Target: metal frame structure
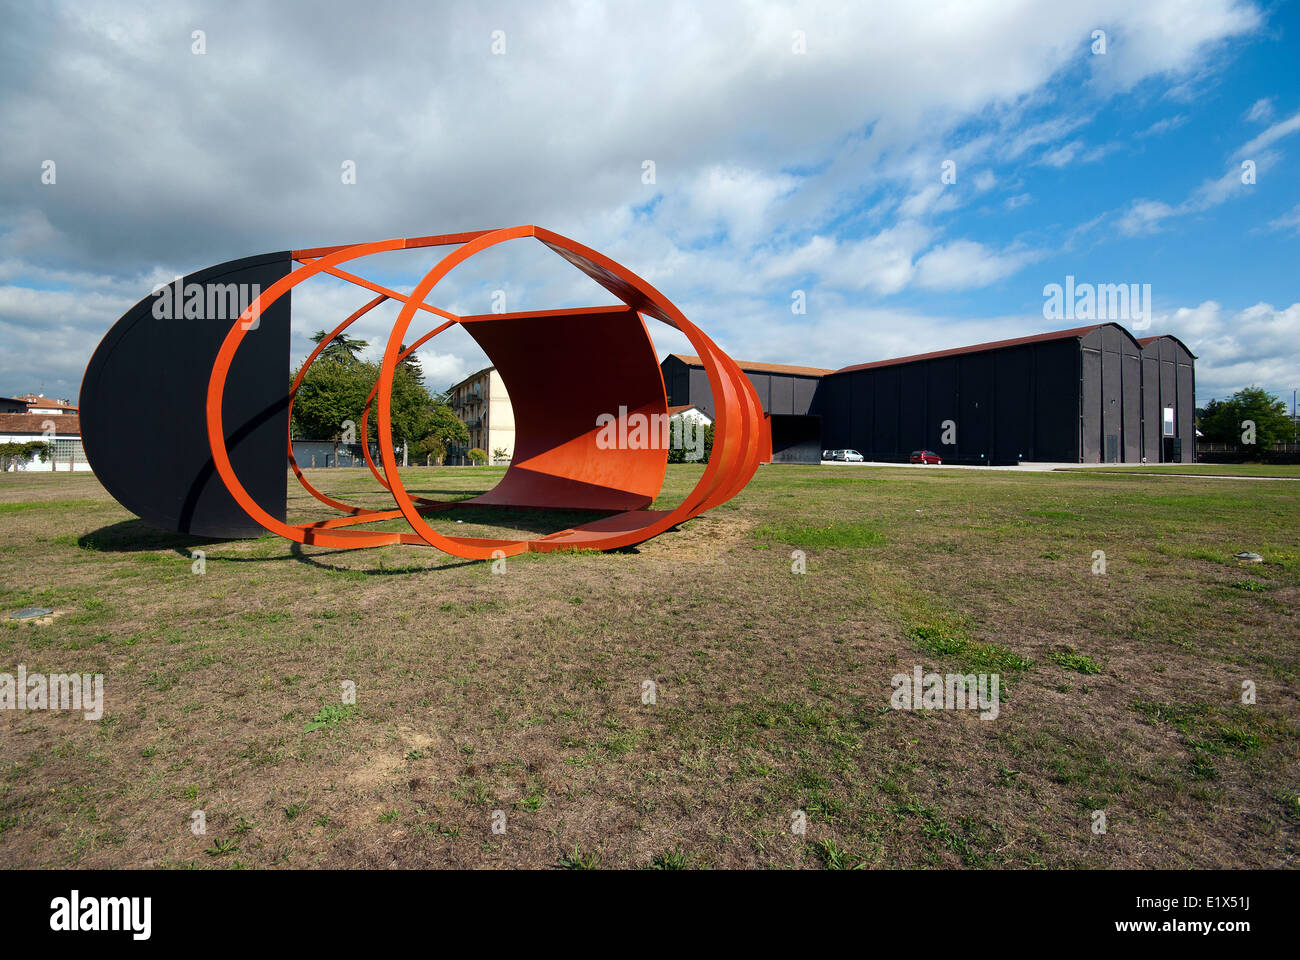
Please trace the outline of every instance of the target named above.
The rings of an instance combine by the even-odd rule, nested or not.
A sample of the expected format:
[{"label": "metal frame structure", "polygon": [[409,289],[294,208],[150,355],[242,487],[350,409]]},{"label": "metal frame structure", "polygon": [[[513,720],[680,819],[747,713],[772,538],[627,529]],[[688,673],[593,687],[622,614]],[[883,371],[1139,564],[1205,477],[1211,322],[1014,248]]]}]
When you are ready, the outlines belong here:
[{"label": "metal frame structure", "polygon": [[[238,508],[263,528],[295,542],[340,549],[400,544],[427,545],[459,557],[478,559],[571,549],[611,550],[642,542],[735,496],[753,476],[767,446],[764,415],[754,387],[734,362],[652,285],[600,253],[550,231],[529,226],[291,251],[292,269],[283,269],[224,333],[210,367],[202,409],[211,467]],[[236,358],[251,329],[299,284],[321,273],[347,281],[376,295],[328,333],[303,364],[279,412],[287,426],[289,410],[307,371],[333,339],[380,304],[391,299],[403,305],[387,341],[379,375],[361,414],[361,436],[366,438],[371,408],[375,413],[381,463],[375,464],[366,442],[362,444],[367,467],[395,501],[396,509],[372,510],[332,498],[311,485],[289,450],[289,465],[298,481],[315,499],[345,515],[307,524],[287,524],[282,507],[265,508],[265,471],[260,496],[250,495],[231,459],[231,443],[239,438],[240,424],[226,421],[232,403],[227,388],[242,387]],[[462,325],[502,373],[516,411],[517,442],[514,459],[496,488],[466,502],[435,501],[409,495],[398,472],[391,430],[391,393],[397,364],[454,323]],[[653,317],[683,332],[703,360],[716,405],[715,436],[710,460],[695,487],[675,510],[649,510],[666,477],[666,448],[606,449],[598,443],[599,415],[623,410],[649,417],[668,414],[664,383],[643,317]],[[424,302],[438,283],[459,264],[498,243],[530,237],[538,240],[622,301],[622,305],[468,316],[455,315]],[[606,517],[533,539],[515,540],[449,536],[432,529],[424,515],[461,504],[510,507],[559,508],[604,512]],[[408,295],[349,272],[344,265],[387,251],[449,245],[457,246],[430,269]],[[118,327],[114,328],[91,360],[82,402],[115,401],[131,362],[106,349]],[[109,488],[124,504],[142,502],[125,488],[136,482],[129,471],[115,469]],[[426,312],[443,321],[408,346],[403,345],[418,312]],[[354,526],[400,518],[407,520],[411,532],[357,530]],[[584,375],[557,383],[553,370],[576,366]],[[140,323],[141,303],[117,324]],[[104,417],[101,435],[112,431]]]}]

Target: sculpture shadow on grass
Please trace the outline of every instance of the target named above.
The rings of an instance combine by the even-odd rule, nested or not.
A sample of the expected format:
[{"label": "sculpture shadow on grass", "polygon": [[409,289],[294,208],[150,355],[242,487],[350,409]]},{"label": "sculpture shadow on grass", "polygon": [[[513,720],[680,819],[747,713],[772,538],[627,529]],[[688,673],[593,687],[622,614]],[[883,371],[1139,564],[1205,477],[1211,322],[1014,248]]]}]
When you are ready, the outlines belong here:
[{"label": "sculpture shadow on grass", "polygon": [[170,550],[186,555],[193,549],[216,544],[235,542],[228,539],[190,535],[162,529],[138,518],[134,518],[112,524],[84,534],[76,540],[78,547],[85,550],[109,553],[133,553]]},{"label": "sculpture shadow on grass", "polygon": [[[133,518],[91,531],[78,538],[77,543],[81,549],[95,552],[128,554],[169,550],[188,561],[193,560],[193,550],[249,541],[222,538],[200,537],[163,530],[137,518]],[[347,551],[330,550],[310,555],[303,552],[301,545],[294,543],[289,551],[271,556],[213,556],[208,559],[222,563],[268,563],[294,561],[332,572],[369,576],[384,576],[429,570],[434,571],[469,565],[480,561],[457,561],[434,566],[411,565],[387,568],[360,568],[334,565],[323,562],[320,558]]]},{"label": "sculpture shadow on grass", "polygon": [[[107,553],[139,553],[169,550],[191,561],[193,550],[250,541],[233,539],[195,536],[161,529],[141,519],[131,518],[83,534],[76,542],[82,550]],[[456,517],[469,524],[508,525],[511,529],[539,535],[552,533],[607,515],[600,512],[537,508],[513,509],[467,505],[454,507]],[[481,563],[477,560],[453,559],[446,563],[431,565],[416,563],[366,568],[333,564],[325,561],[326,557],[352,552],[343,550],[322,550],[307,554],[300,543],[291,543],[288,551],[270,556],[213,556],[208,559],[225,563],[264,563],[291,560],[330,572],[363,576],[387,576],[454,569]],[[615,552],[635,554],[639,552],[633,544]]]}]

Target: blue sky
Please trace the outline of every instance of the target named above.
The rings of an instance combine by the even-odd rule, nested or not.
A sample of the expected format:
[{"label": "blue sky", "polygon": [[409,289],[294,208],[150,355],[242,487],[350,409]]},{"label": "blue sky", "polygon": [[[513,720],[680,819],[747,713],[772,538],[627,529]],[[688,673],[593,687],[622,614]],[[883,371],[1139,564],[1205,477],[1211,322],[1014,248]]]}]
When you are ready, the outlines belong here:
[{"label": "blue sky", "polygon": [[[1300,383],[1300,176],[1300,15],[1293,4],[1206,0],[1064,3],[973,2],[957,5],[691,4],[384,4],[374,9],[200,3],[56,5],[48,12],[6,3],[0,75],[0,393],[39,391],[73,398],[93,345],[118,315],[163,279],[237,256],[284,248],[536,222],[599,249],[649,279],[736,358],[833,367],[1074,325],[1043,318],[1045,283],[1150,283],[1154,309],[1148,333],[1175,333],[1197,353],[1199,403],[1255,382],[1287,397]],[[610,301],[545,249],[510,246],[469,261],[437,288],[431,302],[467,313],[487,312],[492,290],[506,290],[511,310]],[[317,280],[295,293],[295,352],[370,297],[344,285]],[[453,330],[420,352],[433,385],[442,387],[486,363],[466,334]],[[365,275],[410,287],[434,260],[430,251],[366,265]],[[652,328],[661,352],[688,349],[679,333]],[[382,348],[384,311],[358,330]],[[57,184],[40,183],[43,161],[57,161]],[[340,183],[342,160],[357,163],[357,183]],[[790,312],[792,291],[806,292],[807,314]],[[1241,162],[1255,163],[1255,184],[1241,183]],[[505,33],[505,53],[491,50],[493,30]],[[204,31],[205,52],[193,52],[192,31]]]}]

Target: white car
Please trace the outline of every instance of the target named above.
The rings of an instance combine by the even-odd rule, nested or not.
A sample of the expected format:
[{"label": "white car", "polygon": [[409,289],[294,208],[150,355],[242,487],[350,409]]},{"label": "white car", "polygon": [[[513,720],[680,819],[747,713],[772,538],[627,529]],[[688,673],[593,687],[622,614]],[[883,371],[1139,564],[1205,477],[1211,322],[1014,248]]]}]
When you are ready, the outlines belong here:
[{"label": "white car", "polygon": [[858,451],[850,449],[830,450],[828,459],[836,461],[849,462],[864,462],[865,458]]}]

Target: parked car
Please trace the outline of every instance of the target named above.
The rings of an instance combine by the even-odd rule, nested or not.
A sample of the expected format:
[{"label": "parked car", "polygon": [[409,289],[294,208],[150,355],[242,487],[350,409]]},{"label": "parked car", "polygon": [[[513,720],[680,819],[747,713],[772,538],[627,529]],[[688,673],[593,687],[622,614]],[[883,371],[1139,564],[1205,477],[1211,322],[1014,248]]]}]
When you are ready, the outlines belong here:
[{"label": "parked car", "polygon": [[857,451],[851,449],[829,450],[830,455],[828,459],[844,462],[864,462],[865,458]]},{"label": "parked car", "polygon": [[821,453],[821,459],[825,461],[833,459],[832,455],[833,451],[829,450],[823,450]]},{"label": "parked car", "polygon": [[937,454],[928,450],[919,450],[911,452],[909,462],[915,464],[931,464],[942,465],[942,458]]}]

